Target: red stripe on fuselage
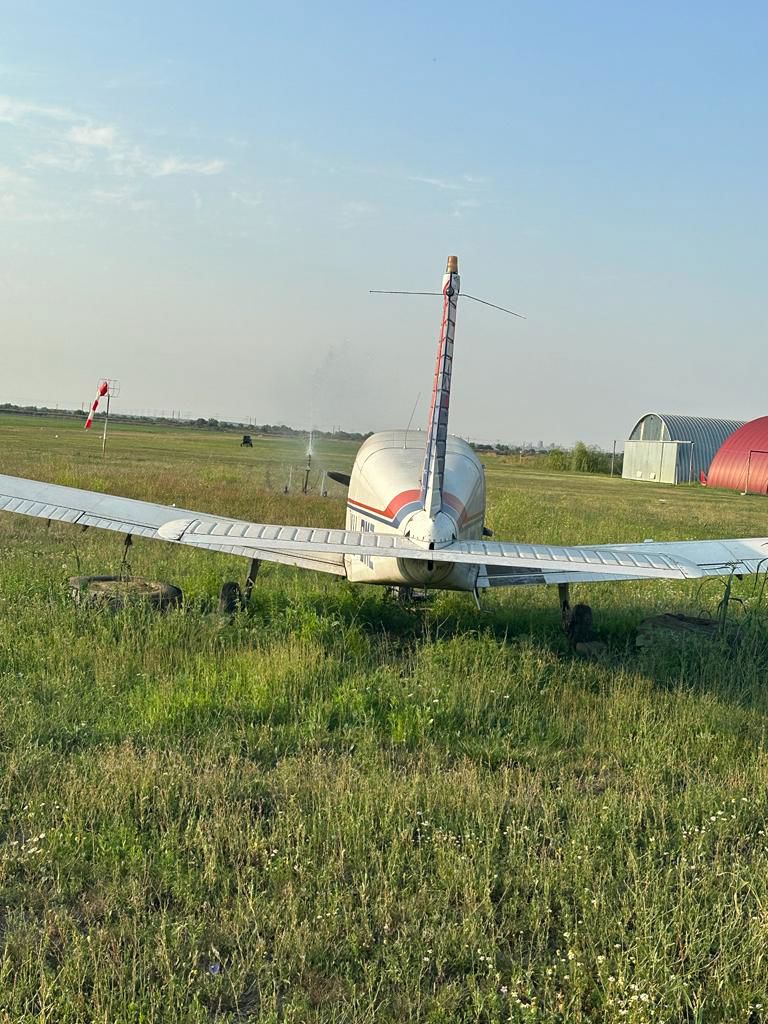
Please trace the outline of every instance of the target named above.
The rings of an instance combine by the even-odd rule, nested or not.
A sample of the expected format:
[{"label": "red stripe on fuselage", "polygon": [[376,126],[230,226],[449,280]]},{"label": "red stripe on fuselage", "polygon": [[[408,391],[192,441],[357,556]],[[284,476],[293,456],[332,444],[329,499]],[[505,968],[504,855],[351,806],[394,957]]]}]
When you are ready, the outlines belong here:
[{"label": "red stripe on fuselage", "polygon": [[[392,499],[386,508],[382,510],[361,502],[356,499],[350,498],[349,503],[388,519],[394,519],[402,508],[407,504],[420,499],[421,494],[420,490],[407,490],[399,494]],[[466,508],[454,495],[443,493],[443,502],[457,513],[459,525],[469,520]],[[472,520],[479,516],[473,516]]]},{"label": "red stripe on fuselage", "polygon": [[420,490],[415,489],[402,492],[393,498],[385,509],[382,510],[361,502],[353,498],[348,499],[350,502],[360,507],[383,517],[392,519],[408,503],[419,500],[420,496]]}]

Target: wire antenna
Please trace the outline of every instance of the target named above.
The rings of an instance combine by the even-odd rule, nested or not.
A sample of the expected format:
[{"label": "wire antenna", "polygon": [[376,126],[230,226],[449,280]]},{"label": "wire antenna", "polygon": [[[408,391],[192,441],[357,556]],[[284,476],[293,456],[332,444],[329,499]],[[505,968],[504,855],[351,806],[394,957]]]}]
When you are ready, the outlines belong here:
[{"label": "wire antenna", "polygon": [[[388,290],[370,289],[369,294],[407,295],[428,296],[435,296],[440,297],[442,292],[413,291],[399,290]],[[522,319],[527,319],[526,316],[479,298],[463,292],[460,297],[471,300]]]},{"label": "wire antenna", "polygon": [[411,295],[440,296],[442,292],[426,291],[415,291],[393,290],[388,290],[370,289],[369,294],[388,294]]},{"label": "wire antenna", "polygon": [[409,431],[421,396],[421,392],[419,392],[416,397],[412,411],[405,432],[404,439],[404,443],[403,447],[406,448],[407,446],[407,436]]},{"label": "wire antenna", "polygon": [[466,293],[462,293],[462,298],[471,300],[495,309],[523,319],[528,319],[525,315],[512,311],[500,306]]}]

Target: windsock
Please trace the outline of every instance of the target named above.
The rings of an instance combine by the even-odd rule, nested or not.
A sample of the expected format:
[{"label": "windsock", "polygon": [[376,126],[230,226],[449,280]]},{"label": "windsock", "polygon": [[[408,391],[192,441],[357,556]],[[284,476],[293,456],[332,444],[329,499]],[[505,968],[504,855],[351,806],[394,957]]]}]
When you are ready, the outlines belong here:
[{"label": "windsock", "polygon": [[100,399],[106,395],[109,389],[109,384],[106,380],[101,382],[98,389],[96,398],[94,400],[85,423],[85,429],[90,429],[92,425],[95,414],[98,408]]}]

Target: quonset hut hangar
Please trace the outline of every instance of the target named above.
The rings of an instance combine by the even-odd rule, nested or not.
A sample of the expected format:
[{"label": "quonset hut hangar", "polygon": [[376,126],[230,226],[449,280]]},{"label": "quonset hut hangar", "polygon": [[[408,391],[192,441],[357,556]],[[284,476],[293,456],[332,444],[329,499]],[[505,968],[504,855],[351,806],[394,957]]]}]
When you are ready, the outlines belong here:
[{"label": "quonset hut hangar", "polygon": [[744,424],[725,441],[713,459],[707,477],[707,486],[732,489],[745,493],[768,494],[768,416],[764,416]]},{"label": "quonset hut hangar", "polygon": [[717,451],[730,435],[744,425],[742,422],[671,414],[648,413],[638,421],[625,444],[622,476],[626,478],[675,484],[698,482],[702,473],[707,474]]}]

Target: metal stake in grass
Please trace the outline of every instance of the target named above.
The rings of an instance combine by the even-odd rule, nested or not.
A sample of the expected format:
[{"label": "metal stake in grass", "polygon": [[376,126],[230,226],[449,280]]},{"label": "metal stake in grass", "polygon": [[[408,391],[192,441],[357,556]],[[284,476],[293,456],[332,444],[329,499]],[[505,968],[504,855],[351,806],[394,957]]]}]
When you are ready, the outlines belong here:
[{"label": "metal stake in grass", "polygon": [[308,490],[308,486],[312,460],[313,450],[313,430],[311,430],[309,436],[307,452],[307,460],[302,489],[302,494],[307,494]]}]

